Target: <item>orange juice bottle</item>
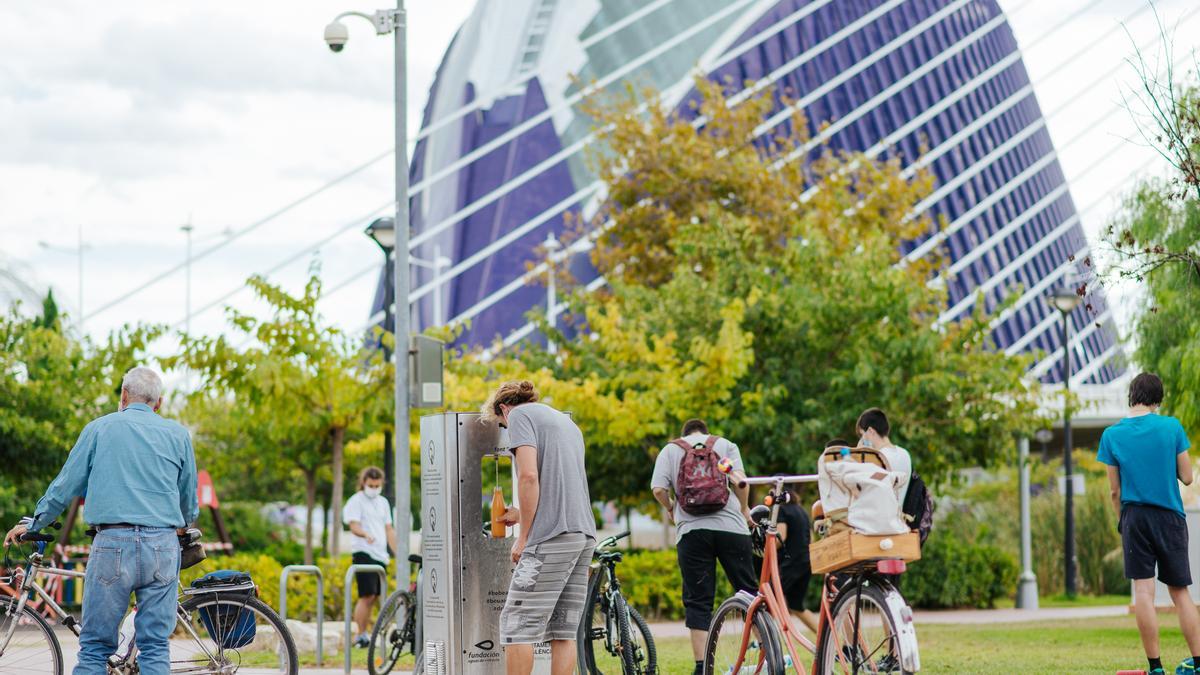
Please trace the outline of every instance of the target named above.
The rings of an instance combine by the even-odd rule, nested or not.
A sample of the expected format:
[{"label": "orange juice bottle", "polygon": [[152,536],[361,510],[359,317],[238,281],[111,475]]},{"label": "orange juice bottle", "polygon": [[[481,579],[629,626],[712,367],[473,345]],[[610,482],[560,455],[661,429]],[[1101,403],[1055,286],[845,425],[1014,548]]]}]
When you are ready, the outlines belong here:
[{"label": "orange juice bottle", "polygon": [[491,507],[491,533],[493,538],[505,538],[507,535],[507,526],[504,521],[504,516],[507,510],[501,487],[497,484],[494,489]]}]

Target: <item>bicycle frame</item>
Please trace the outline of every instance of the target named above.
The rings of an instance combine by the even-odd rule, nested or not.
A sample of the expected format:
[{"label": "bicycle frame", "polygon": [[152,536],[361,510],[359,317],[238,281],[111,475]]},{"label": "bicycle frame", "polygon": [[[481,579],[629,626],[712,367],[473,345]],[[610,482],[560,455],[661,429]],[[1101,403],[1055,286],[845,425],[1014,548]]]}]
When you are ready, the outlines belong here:
[{"label": "bicycle frame", "polygon": [[[735,478],[740,485],[772,485],[771,512],[767,525],[762,570],[760,576],[758,592],[747,610],[747,618],[744,624],[739,655],[733,671],[739,672],[751,640],[754,614],[762,609],[764,603],[769,614],[777,620],[793,664],[800,675],[807,674],[796,648],[797,643],[814,656],[811,669],[815,673],[817,645],[795,629],[783,594],[778,565],[778,517],[781,504],[784,500],[784,486],[788,484],[811,483],[818,481],[816,475],[779,476],[767,478],[748,478],[743,475]],[[825,575],[816,635],[832,623],[831,601],[836,595],[830,575]],[[842,651],[840,643],[836,643],[840,661]],[[832,634],[833,639],[838,641],[838,635]]]},{"label": "bicycle frame", "polygon": [[[32,594],[35,594],[44,601],[77,638],[80,633],[79,623],[56,602],[53,598],[35,579],[38,573],[55,576],[83,578],[85,575],[83,571],[69,570],[47,566],[42,562],[46,543],[38,541],[36,553],[30,556],[29,562],[24,566],[23,577],[20,585],[14,615],[19,615],[26,605]],[[6,634],[0,637],[0,656],[6,651],[15,632],[18,622],[14,620],[9,626]]]}]

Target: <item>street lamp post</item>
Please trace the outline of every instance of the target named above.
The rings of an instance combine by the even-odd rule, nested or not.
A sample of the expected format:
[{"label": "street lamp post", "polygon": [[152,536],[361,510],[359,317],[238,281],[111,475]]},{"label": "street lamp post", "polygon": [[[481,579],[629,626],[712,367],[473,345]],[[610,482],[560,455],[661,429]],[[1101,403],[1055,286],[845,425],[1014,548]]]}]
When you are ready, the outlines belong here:
[{"label": "street lamp post", "polygon": [[1075,543],[1073,504],[1072,439],[1069,399],[1071,369],[1069,339],[1070,314],[1083,301],[1071,283],[1054,290],[1050,296],[1050,302],[1062,315],[1063,382],[1064,458],[1064,473],[1065,517],[1064,528],[1065,590],[1068,597],[1074,597],[1077,591],[1076,578]]},{"label": "street lamp post", "polygon": [[1029,438],[1023,436],[1018,439],[1019,462],[1021,541],[1021,556],[1022,572],[1020,576],[1016,605],[1018,609],[1033,610],[1038,609],[1039,601],[1037,579],[1032,569],[1030,502]]},{"label": "street lamp post", "polygon": [[395,351],[394,430],[404,441],[395,444],[393,461],[396,476],[394,490],[394,523],[397,541],[397,563],[395,569],[397,588],[407,588],[409,576],[409,540],[411,517],[411,473],[409,459],[408,341],[409,331],[409,266],[408,262],[409,236],[406,82],[406,18],[403,0],[397,0],[395,9],[379,10],[370,15],[359,12],[346,12],[339,15],[324,29],[325,41],[333,52],[341,52],[348,39],[348,31],[339,19],[355,15],[371,22],[378,35],[392,34],[394,38],[395,172],[395,251],[393,273],[395,304],[400,310],[394,312],[396,344]]},{"label": "street lamp post", "polygon": [[1048,444],[1053,438],[1053,432],[1049,429],[1043,428],[1035,432],[1034,438],[1038,441],[1041,446],[1042,458],[1043,462],[1048,462],[1049,456]]},{"label": "street lamp post", "polygon": [[[384,311],[383,330],[392,334],[395,340],[394,266],[395,234],[394,218],[384,217],[377,219],[368,225],[365,232],[381,249],[385,256]],[[393,428],[385,427],[383,431],[383,464],[385,475],[385,493],[394,506],[395,503],[395,477],[394,473],[395,461],[393,443]],[[393,352],[384,341],[382,345],[384,360],[389,360]]]}]

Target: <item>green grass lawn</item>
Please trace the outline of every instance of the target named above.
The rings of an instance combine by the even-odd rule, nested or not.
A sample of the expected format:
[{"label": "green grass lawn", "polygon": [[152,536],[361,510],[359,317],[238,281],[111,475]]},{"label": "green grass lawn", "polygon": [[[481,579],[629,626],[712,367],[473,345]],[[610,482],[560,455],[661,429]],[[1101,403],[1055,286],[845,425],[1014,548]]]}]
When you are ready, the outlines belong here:
[{"label": "green grass lawn", "polygon": [[[1096,596],[1078,595],[1074,599],[1069,599],[1063,594],[1049,596],[1042,596],[1039,600],[1039,607],[1046,608],[1079,607],[1123,605],[1128,606],[1131,601],[1130,594],[1118,595],[1100,595]],[[1011,608],[1015,605],[1013,598],[1005,598],[996,601],[996,608]]]},{"label": "green grass lawn", "polygon": [[[917,626],[923,673],[987,674],[1006,675],[1041,673],[1113,674],[1120,669],[1145,668],[1145,663],[1133,616],[1085,620],[982,625],[943,625]],[[657,640],[660,670],[664,675],[687,674],[693,669],[690,648],[685,637]],[[1173,615],[1160,615],[1164,662],[1170,673],[1188,652]],[[809,656],[804,667],[809,668],[811,660]]]}]

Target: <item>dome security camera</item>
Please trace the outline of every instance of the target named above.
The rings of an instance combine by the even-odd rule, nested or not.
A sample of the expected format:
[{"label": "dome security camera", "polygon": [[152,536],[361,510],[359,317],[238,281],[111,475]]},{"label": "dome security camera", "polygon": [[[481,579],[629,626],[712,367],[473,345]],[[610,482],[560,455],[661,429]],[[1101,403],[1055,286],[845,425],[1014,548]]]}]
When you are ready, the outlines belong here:
[{"label": "dome security camera", "polygon": [[349,38],[348,30],[345,25],[335,20],[324,28],[324,39],[330,50],[336,53],[341,52]]}]

